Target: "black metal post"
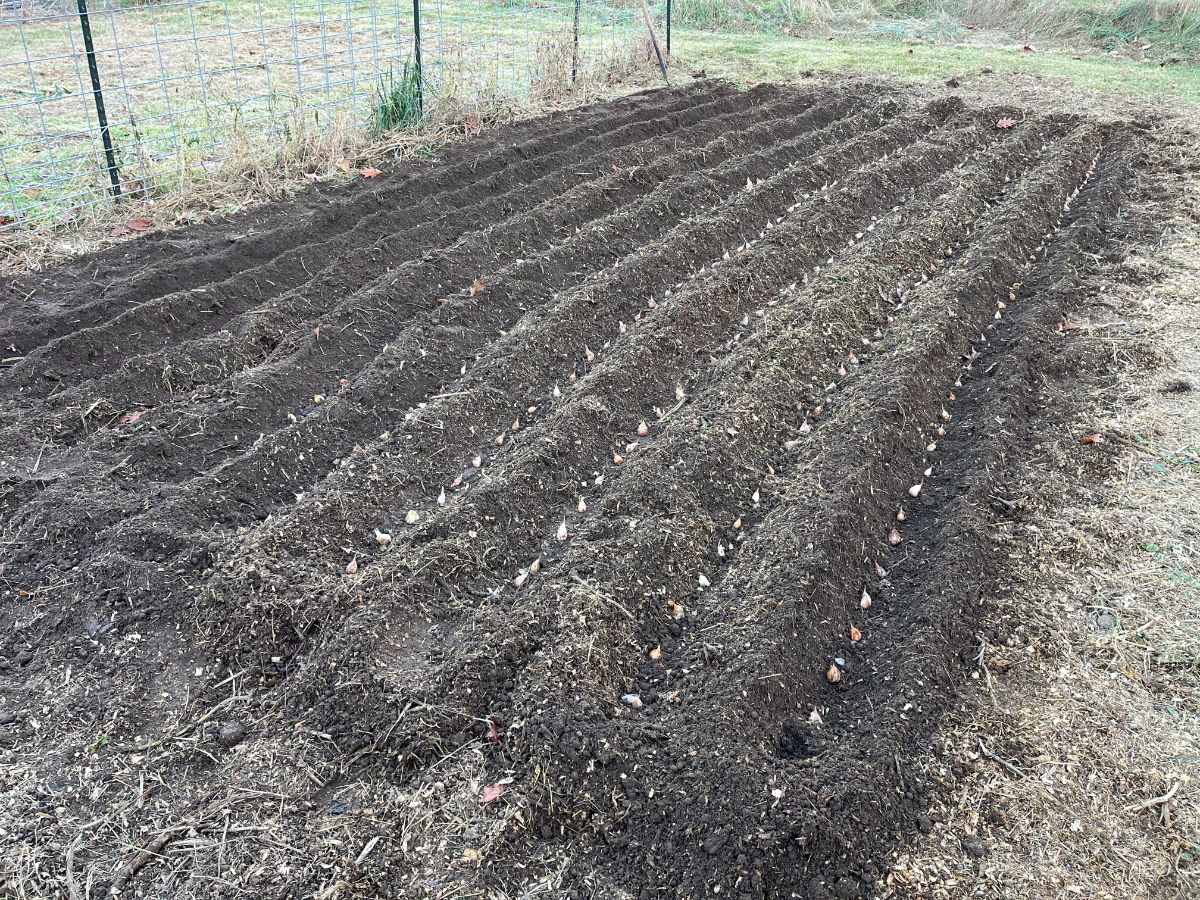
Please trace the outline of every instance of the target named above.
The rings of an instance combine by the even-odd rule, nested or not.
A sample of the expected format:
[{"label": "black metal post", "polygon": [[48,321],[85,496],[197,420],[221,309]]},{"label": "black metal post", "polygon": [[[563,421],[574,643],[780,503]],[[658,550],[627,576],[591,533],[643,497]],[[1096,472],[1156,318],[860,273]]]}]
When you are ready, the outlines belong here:
[{"label": "black metal post", "polygon": [[672,37],[672,15],[673,5],[672,0],[666,0],[666,49],[668,57],[671,55]]},{"label": "black metal post", "polygon": [[105,108],[86,0],[77,0],[79,18],[85,46],[94,101],[109,175],[114,198],[121,198],[120,178]]},{"label": "black metal post", "polygon": [[640,6],[642,10],[645,24],[656,55],[661,72],[665,82],[669,85],[670,84],[668,72],[663,51],[660,45],[653,26],[653,21],[646,0],[638,0]]},{"label": "black metal post", "polygon": [[575,0],[574,7],[573,34],[573,45],[571,75],[571,81],[573,85],[577,79],[579,57],[579,32],[581,8],[581,4],[582,0]]},{"label": "black metal post", "polygon": [[420,18],[421,14],[420,5],[420,0],[413,0],[414,28],[414,45],[416,76],[416,92],[419,113],[424,114],[424,83],[423,76],[421,27]]}]

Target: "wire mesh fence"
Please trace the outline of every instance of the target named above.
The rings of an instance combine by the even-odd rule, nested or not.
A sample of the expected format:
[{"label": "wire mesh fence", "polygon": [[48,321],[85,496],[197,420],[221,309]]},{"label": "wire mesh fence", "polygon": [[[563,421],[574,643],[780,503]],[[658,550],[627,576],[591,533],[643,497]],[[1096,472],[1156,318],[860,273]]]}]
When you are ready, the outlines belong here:
[{"label": "wire mesh fence", "polygon": [[151,196],[218,172],[236,155],[281,156],[317,135],[409,124],[420,109],[467,103],[480,105],[552,94],[572,85],[612,79],[653,59],[646,17],[662,35],[669,0],[322,0],[0,0],[0,228],[69,221],[115,200]]}]

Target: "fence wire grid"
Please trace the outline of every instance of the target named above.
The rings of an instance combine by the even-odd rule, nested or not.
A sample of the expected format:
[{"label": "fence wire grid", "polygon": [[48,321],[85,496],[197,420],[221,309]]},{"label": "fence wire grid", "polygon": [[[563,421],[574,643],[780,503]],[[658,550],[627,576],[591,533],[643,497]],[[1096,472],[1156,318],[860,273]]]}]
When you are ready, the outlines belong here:
[{"label": "fence wire grid", "polygon": [[138,198],[171,190],[183,181],[215,173],[236,153],[281,154],[294,142],[342,128],[366,129],[391,124],[380,109],[388,100],[408,102],[415,87],[427,111],[434,104],[468,102],[483,105],[551,94],[573,84],[602,82],[655,59],[645,18],[648,12],[661,44],[668,29],[669,1],[605,0],[93,0],[0,0],[0,229],[71,221],[118,198]]}]

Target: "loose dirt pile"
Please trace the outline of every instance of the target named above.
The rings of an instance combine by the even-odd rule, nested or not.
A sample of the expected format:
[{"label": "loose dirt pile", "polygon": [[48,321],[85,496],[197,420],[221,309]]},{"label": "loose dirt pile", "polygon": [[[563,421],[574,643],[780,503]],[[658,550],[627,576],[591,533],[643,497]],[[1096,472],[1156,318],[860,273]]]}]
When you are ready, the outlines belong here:
[{"label": "loose dirt pile", "polygon": [[[0,418],[0,644],[4,873],[15,896],[291,896],[862,897],[882,883],[893,850],[921,828],[931,789],[914,767],[978,664],[980,636],[1002,643],[986,601],[1010,562],[988,537],[994,518],[1021,515],[1011,492],[1072,406],[1055,377],[1106,363],[1066,351],[1072,307],[1102,287],[1106,264],[1156,232],[1172,152],[1147,122],[1107,122],[921,97],[865,80],[801,88],[696,86],[645,94],[493,133],[434,165],[217,225],[146,239],[6,287],[0,301],[5,363]],[[1067,451],[1102,472],[1106,454],[1070,435]]]}]

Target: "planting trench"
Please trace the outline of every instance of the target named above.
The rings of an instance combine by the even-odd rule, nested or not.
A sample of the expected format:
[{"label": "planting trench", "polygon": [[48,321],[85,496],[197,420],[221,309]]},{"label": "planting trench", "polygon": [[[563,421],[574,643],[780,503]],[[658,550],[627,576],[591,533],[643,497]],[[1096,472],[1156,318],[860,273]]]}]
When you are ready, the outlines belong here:
[{"label": "planting trench", "polygon": [[[7,835],[72,852],[26,876],[50,883],[86,872],[97,886],[151,896],[237,877],[257,891],[422,896],[548,885],[563,896],[864,897],[876,890],[934,790],[909,773],[969,677],[972,641],[987,624],[987,593],[1004,568],[985,537],[995,497],[1030,464],[1030,438],[1071,403],[1044,395],[1058,363],[1055,326],[1101,276],[1099,261],[1154,230],[1138,211],[1153,175],[1146,127],[989,107],[852,80],[803,89],[694,84],[504,130],[453,151],[446,160],[342,196],[332,192],[176,238],[139,241],[149,260],[127,278],[128,249],[6,286],[0,306],[11,356],[0,411],[4,747],[31,775],[8,793],[9,809],[55,809],[47,821],[9,812]],[[429,828],[437,811],[391,813],[383,796],[419,796],[454,759],[478,760],[454,834],[413,850],[414,817]],[[127,803],[124,786],[149,774],[156,787]],[[334,797],[379,791],[371,813]],[[71,823],[106,822],[70,845]],[[345,850],[324,841],[334,819]]]}]

